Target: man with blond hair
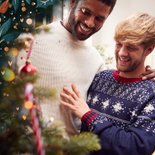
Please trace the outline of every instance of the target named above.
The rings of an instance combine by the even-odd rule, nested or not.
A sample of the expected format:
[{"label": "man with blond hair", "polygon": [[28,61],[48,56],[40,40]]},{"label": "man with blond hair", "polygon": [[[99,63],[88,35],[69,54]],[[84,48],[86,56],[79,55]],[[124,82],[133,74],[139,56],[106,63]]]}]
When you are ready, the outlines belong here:
[{"label": "man with blond hair", "polygon": [[91,155],[151,155],[155,149],[155,82],[151,80],[144,80],[139,76],[144,72],[145,68],[144,62],[147,56],[154,50],[155,42],[155,17],[152,16],[146,13],[138,13],[124,20],[117,25],[115,32],[115,42],[116,40],[115,54],[117,70],[109,70],[98,73],[95,77],[89,89],[88,94],[87,105],[81,97],[77,88],[73,83],[71,90],[66,87],[65,86],[61,94],[61,103],[74,112],[82,121],[81,131],[89,131],[95,133],[99,136],[102,148],[100,151],[94,152]]}]

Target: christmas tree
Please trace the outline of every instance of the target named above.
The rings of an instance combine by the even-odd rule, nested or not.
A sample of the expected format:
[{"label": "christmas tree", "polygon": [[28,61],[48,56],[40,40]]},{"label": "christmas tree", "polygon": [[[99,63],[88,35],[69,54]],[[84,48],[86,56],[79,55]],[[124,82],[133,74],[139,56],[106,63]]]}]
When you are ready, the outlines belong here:
[{"label": "christmas tree", "polygon": [[[0,52],[0,154],[10,155],[19,154],[35,154],[42,155],[46,154],[53,155],[84,155],[90,151],[100,149],[99,141],[96,135],[89,133],[82,133],[78,135],[68,138],[64,138],[64,127],[60,124],[55,124],[51,123],[45,124],[41,119],[40,114],[41,110],[37,102],[37,97],[54,97],[54,91],[50,90],[45,90],[41,88],[34,87],[33,83],[34,84],[38,78],[36,68],[29,63],[28,58],[25,64],[20,71],[20,75],[17,70],[16,63],[17,56],[19,52],[20,47],[19,42],[17,43],[16,39],[20,34],[25,33],[34,33],[35,29],[35,15],[44,11],[47,7],[57,5],[58,1],[54,0],[0,0],[0,45],[1,43]],[[32,49],[29,47],[29,51]]]}]

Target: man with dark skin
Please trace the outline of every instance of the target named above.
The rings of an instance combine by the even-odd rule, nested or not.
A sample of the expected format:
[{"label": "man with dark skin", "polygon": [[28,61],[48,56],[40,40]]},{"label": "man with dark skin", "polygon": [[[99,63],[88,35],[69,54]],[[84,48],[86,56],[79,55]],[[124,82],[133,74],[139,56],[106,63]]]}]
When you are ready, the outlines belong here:
[{"label": "man with dark skin", "polygon": [[[80,122],[63,106],[60,107],[60,100],[59,95],[64,85],[69,85],[73,82],[78,83],[82,95],[86,100],[87,91],[96,73],[102,68],[103,64],[102,58],[96,49],[89,42],[88,38],[101,29],[105,21],[115,6],[116,0],[70,0],[70,11],[67,17],[62,21],[57,21],[47,25],[48,30],[49,29],[48,33],[41,33],[35,36],[31,57],[30,56],[31,61],[37,68],[40,77],[38,80],[38,85],[45,88],[54,88],[56,91],[56,99],[51,101],[47,100],[41,101],[41,106],[44,120],[48,122],[51,117],[56,121],[62,120],[65,124],[68,135],[72,135],[79,132],[77,126],[80,126]],[[86,69],[90,67],[90,70]]]}]

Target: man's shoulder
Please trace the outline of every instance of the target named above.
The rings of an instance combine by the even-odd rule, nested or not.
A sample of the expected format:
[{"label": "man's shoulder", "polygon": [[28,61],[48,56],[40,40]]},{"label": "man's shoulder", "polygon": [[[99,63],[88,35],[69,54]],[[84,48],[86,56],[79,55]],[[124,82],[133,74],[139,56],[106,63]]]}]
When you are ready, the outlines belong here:
[{"label": "man's shoulder", "polygon": [[113,75],[112,77],[113,70],[105,70],[96,74],[94,79],[93,80],[91,85],[89,89],[89,93],[91,91],[95,91],[93,90],[100,92],[101,92],[102,88],[103,87],[107,84],[111,82],[112,80],[113,82]]},{"label": "man's shoulder", "polygon": [[54,32],[57,31],[59,32],[62,27],[60,23],[60,21],[56,21],[45,25],[42,25],[36,28],[36,33],[39,37],[40,36],[44,34],[49,34]]},{"label": "man's shoulder", "polygon": [[112,78],[112,74],[114,70],[106,70],[102,71],[96,74],[94,80],[95,82],[103,80],[104,82],[104,79],[107,80]]},{"label": "man's shoulder", "polygon": [[96,74],[96,76],[108,76],[112,75],[112,74],[114,70],[110,69],[112,70],[104,70]]},{"label": "man's shoulder", "polygon": [[52,23],[45,25],[43,25],[41,26],[36,29],[36,33],[34,37],[35,39],[38,43],[41,42],[43,43],[44,41],[45,44],[50,42],[54,42],[62,38],[63,32],[64,31],[62,26],[61,26],[60,22],[52,22]]}]

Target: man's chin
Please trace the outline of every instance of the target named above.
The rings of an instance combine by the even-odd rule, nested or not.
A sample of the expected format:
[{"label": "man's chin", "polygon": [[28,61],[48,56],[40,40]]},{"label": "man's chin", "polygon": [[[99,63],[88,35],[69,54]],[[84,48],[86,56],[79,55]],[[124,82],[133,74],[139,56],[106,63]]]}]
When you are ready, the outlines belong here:
[{"label": "man's chin", "polygon": [[132,72],[132,70],[126,69],[117,69],[118,71],[124,73],[128,73]]},{"label": "man's chin", "polygon": [[78,38],[78,40],[83,41],[87,40],[89,38]]},{"label": "man's chin", "polygon": [[75,34],[77,39],[83,41],[91,37],[94,33],[85,34],[81,33],[77,33]]},{"label": "man's chin", "polygon": [[90,36],[82,35],[77,35],[76,38],[81,41],[83,41],[89,38],[91,36],[89,35]]},{"label": "man's chin", "polygon": [[127,72],[129,71],[125,68],[120,67],[116,69],[120,72]]}]

